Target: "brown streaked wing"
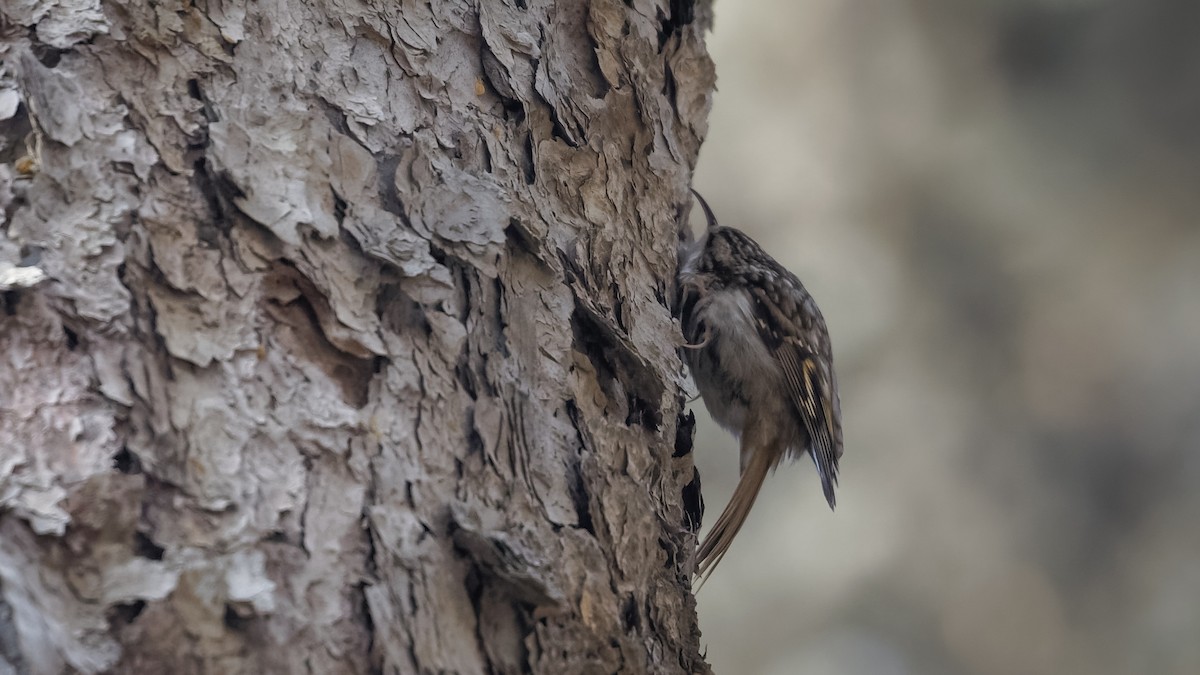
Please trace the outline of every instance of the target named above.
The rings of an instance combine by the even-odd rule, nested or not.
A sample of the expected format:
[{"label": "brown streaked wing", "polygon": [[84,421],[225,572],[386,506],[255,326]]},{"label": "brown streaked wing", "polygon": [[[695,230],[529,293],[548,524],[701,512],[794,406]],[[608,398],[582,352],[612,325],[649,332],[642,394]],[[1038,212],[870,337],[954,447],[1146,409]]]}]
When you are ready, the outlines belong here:
[{"label": "brown streaked wing", "polygon": [[753,293],[759,313],[757,326],[764,343],[769,346],[784,375],[790,397],[803,422],[811,440],[810,452],[816,463],[824,495],[831,508],[835,505],[834,487],[837,483],[838,465],[838,453],[835,447],[833,411],[828,409],[831,394],[821,375],[814,353],[820,346],[808,344],[802,334],[798,334],[790,327],[796,324],[783,314],[767,293],[755,288]]}]

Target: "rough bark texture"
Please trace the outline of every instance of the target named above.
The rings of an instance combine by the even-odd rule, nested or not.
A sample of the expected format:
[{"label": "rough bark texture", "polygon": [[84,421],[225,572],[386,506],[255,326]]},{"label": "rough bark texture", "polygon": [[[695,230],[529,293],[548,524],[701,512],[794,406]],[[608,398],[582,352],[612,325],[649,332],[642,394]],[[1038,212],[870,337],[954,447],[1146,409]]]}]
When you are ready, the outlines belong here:
[{"label": "rough bark texture", "polygon": [[677,220],[705,126],[714,76],[702,39],[709,12],[684,0],[418,2],[5,0],[0,46],[0,482],[0,672],[604,673],[705,671],[688,581],[697,503],[671,310]]}]

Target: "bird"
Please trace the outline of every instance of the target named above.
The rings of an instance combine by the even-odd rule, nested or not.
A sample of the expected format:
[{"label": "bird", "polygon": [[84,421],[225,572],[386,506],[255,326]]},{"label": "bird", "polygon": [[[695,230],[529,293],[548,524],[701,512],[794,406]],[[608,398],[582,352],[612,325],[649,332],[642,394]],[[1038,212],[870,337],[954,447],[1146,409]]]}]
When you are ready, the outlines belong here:
[{"label": "bird", "polygon": [[747,517],[766,477],[785,459],[796,460],[808,453],[815,465],[826,501],[833,510],[843,443],[840,403],[829,334],[823,315],[801,281],[741,230],[719,225],[710,206],[699,193],[691,189],[706,215],[707,229],[697,241],[684,236],[680,249],[678,279],[684,357],[703,402],[715,421],[740,440],[740,478],[733,495],[697,551],[696,573],[701,587],[727,552]]}]

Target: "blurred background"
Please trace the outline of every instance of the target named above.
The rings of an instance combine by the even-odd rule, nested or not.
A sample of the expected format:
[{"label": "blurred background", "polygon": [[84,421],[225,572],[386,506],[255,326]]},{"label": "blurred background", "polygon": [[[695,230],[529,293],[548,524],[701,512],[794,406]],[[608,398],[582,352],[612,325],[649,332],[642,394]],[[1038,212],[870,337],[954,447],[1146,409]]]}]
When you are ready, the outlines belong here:
[{"label": "blurred background", "polygon": [[[743,228],[805,281],[829,321],[840,380],[846,447],[836,514],[826,508],[810,462],[782,467],[770,480],[735,545],[698,597],[708,659],[720,675],[1123,673],[1200,674],[1200,3],[1191,0],[717,0],[710,45],[720,81],[696,182],[723,222]],[[735,441],[712,424],[698,401],[697,453],[711,525],[737,479]]]}]

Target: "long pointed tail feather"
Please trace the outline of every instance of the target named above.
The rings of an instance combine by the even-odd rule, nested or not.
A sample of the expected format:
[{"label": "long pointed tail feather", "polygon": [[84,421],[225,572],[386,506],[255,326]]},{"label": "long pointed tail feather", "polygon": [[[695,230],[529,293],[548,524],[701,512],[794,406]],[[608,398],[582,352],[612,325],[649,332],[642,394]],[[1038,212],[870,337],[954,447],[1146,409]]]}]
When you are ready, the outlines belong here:
[{"label": "long pointed tail feather", "polygon": [[701,578],[696,590],[701,587],[726,553],[747,517],[755,501],[767,474],[774,463],[772,454],[761,448],[752,454],[727,505],[702,543],[697,553],[698,561],[696,575]]}]

